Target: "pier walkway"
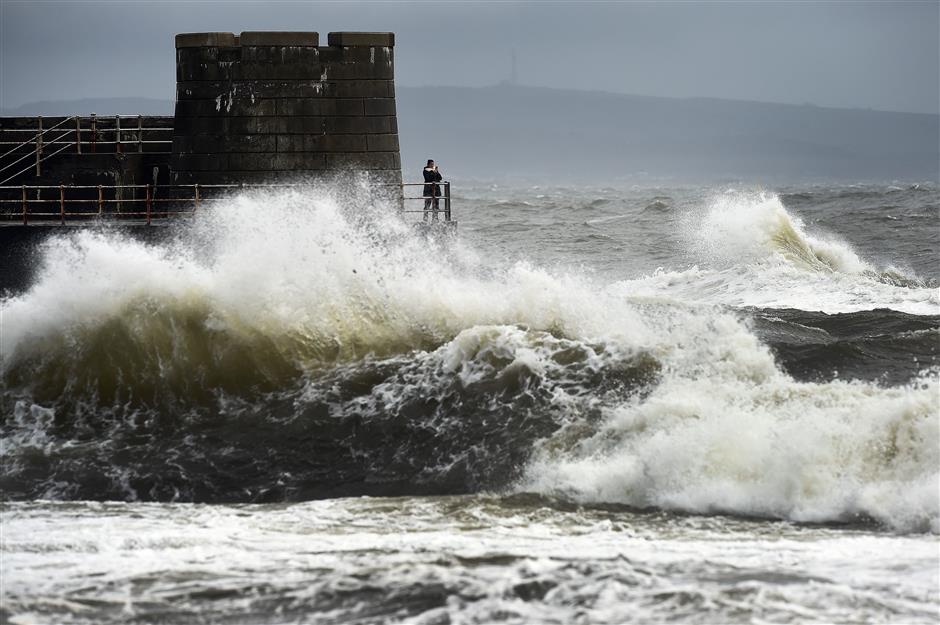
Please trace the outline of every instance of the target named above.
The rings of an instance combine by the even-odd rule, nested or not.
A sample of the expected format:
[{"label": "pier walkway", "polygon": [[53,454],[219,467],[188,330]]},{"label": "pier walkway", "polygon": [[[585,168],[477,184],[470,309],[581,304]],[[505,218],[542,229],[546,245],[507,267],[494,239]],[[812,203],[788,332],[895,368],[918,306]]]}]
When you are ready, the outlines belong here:
[{"label": "pier walkway", "polygon": [[[150,185],[35,185],[0,186],[0,226],[59,226],[68,227],[96,225],[167,225],[177,220],[192,217],[200,210],[215,203],[224,202],[235,194],[250,191],[314,188],[313,184],[286,183],[282,184]],[[429,220],[455,227],[452,211],[450,181],[436,183],[440,189],[437,211],[424,211],[423,182],[376,185],[391,190],[390,199],[397,200],[402,214],[427,214]]]},{"label": "pier walkway", "polygon": [[163,154],[169,158],[173,144],[174,118],[155,116],[99,116],[92,114],[88,116],[22,117],[0,118],[0,185],[21,184],[41,184],[44,174],[56,173],[66,156],[73,167],[81,168],[83,163],[93,167],[96,155]]}]

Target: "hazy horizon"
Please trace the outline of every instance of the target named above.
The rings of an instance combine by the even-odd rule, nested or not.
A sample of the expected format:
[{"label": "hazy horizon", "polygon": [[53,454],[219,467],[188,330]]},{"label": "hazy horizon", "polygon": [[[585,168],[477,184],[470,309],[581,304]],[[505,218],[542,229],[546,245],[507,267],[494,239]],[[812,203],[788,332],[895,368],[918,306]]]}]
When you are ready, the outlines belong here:
[{"label": "hazy horizon", "polygon": [[399,142],[406,176],[419,173],[410,166],[434,155],[454,177],[540,176],[568,180],[652,179],[841,180],[936,180],[940,166],[940,4],[935,2],[743,3],[452,3],[180,2],[173,0],[149,4],[112,1],[0,0],[0,110],[9,115],[104,114],[173,114],[175,95],[174,34],[189,31],[306,30],[319,32],[322,46],[332,30],[394,31]]},{"label": "hazy horizon", "polygon": [[[483,90],[509,86],[525,89],[536,89],[577,92],[592,94],[656,99],[716,101],[790,107],[803,107],[850,111],[864,111],[910,115],[927,115],[940,116],[940,111],[928,112],[904,111],[847,106],[825,106],[807,102],[799,103],[737,98],[705,96],[668,96],[610,91],[602,89],[586,89],[541,86],[518,83],[514,84],[507,81],[501,81],[493,84],[472,86],[440,84],[441,85],[398,85],[399,89],[411,90],[428,89],[449,89],[453,88]],[[172,116],[176,98],[172,92],[169,97],[149,97],[121,94],[105,94],[84,98],[52,98],[25,102],[16,106],[0,106],[0,113],[15,113],[19,115],[62,115],[85,114],[89,111],[60,108],[57,106],[90,101],[132,100],[167,105],[162,113],[156,109],[144,111],[126,111],[127,114],[165,115]],[[33,113],[29,108],[38,105],[50,105],[58,112],[44,113]],[[104,110],[101,114],[115,114]]]},{"label": "hazy horizon", "polygon": [[[488,88],[456,87],[400,87],[397,94],[398,124],[404,176],[417,176],[427,157],[440,161],[449,178],[465,181],[470,178],[579,182],[624,180],[685,182],[732,180],[771,183],[820,180],[867,181],[882,180],[937,181],[940,159],[936,138],[940,133],[940,115],[890,112],[699,98],[680,99],[502,85]],[[169,99],[101,98],[37,103],[7,114],[54,116],[76,114],[173,115],[174,101]]]},{"label": "hazy horizon", "polygon": [[340,30],[375,30],[396,32],[396,83],[403,87],[439,86],[484,87],[512,81],[519,85],[669,98],[706,98],[838,108],[940,114],[940,6],[937,2],[755,3],[499,3],[437,4],[421,3],[177,2],[132,3],[3,0],[0,4],[0,108],[11,109],[34,102],[105,97],[172,99],[174,83],[173,34],[186,31],[313,30],[321,33]]}]

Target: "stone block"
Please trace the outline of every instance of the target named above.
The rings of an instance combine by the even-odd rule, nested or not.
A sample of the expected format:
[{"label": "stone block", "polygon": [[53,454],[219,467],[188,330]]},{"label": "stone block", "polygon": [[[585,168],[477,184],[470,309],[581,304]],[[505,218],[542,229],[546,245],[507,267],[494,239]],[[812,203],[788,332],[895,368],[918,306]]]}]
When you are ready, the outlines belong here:
[{"label": "stone block", "polygon": [[276,139],[275,135],[251,134],[193,134],[195,135],[177,135],[174,145],[178,145],[183,151],[196,154],[214,154],[234,152],[276,152]]},{"label": "stone block", "polygon": [[377,98],[394,96],[394,82],[390,80],[338,80],[321,82],[322,88],[316,94],[322,97],[349,98]]},{"label": "stone block", "polygon": [[321,170],[325,168],[325,158],[323,154],[298,152],[294,153],[234,153],[229,155],[229,162],[231,169],[247,171],[282,171],[305,170]]},{"label": "stone block", "polygon": [[257,47],[243,47],[241,61],[234,69],[236,80],[270,80],[289,79],[322,80],[323,72],[319,58],[319,48],[311,47],[282,47],[261,46]]},{"label": "stone block", "polygon": [[276,115],[282,116],[362,116],[364,111],[363,100],[355,98],[317,99],[281,98],[276,101]]},{"label": "stone block", "polygon": [[217,61],[210,61],[198,63],[177,63],[177,79],[178,83],[182,82],[197,81],[228,81],[233,80],[238,77],[238,63],[221,63]]},{"label": "stone block", "polygon": [[178,48],[176,51],[176,58],[177,66],[182,65],[197,65],[203,63],[216,63],[220,60],[218,57],[220,48],[216,47],[199,47],[197,48]]},{"label": "stone block", "polygon": [[288,117],[268,118],[276,120],[275,126],[277,134],[392,134],[397,133],[396,121],[395,117],[347,117],[331,116],[329,117]]},{"label": "stone block", "polygon": [[361,64],[393,66],[394,49],[390,47],[318,47],[320,61],[324,64]]},{"label": "stone block", "polygon": [[281,117],[271,118],[271,124],[265,124],[266,129],[270,132],[281,134],[324,134],[327,132],[326,125],[326,117],[320,116],[291,116],[289,117]]},{"label": "stone block", "polygon": [[231,154],[229,160],[230,169],[242,171],[264,171],[273,169],[272,162],[274,154],[268,153],[257,153],[253,154]]},{"label": "stone block", "polygon": [[202,33],[185,33],[177,34],[175,38],[175,44],[176,48],[206,47],[231,47],[236,45],[236,38],[234,34],[230,32],[206,32]]},{"label": "stone block", "polygon": [[326,80],[392,80],[394,76],[394,68],[391,63],[362,61],[358,62],[326,62],[321,60],[320,65],[321,69],[321,77]]},{"label": "stone block", "polygon": [[172,161],[173,169],[179,171],[225,171],[229,169],[229,155],[225,154],[178,154],[173,157]]},{"label": "stone block", "polygon": [[310,144],[310,135],[297,134],[295,135],[275,135],[276,139],[276,152],[298,152],[315,151]]},{"label": "stone block", "polygon": [[373,152],[398,151],[400,150],[398,134],[389,134],[377,135],[367,135],[367,151]]},{"label": "stone block", "polygon": [[222,132],[223,128],[221,118],[203,118],[190,115],[181,114],[181,106],[178,102],[176,108],[177,115],[174,126],[173,135],[185,135],[190,134],[198,130],[204,132]]},{"label": "stone block", "polygon": [[190,153],[190,145],[187,141],[187,137],[182,135],[178,135],[173,137],[172,146],[172,154],[176,157],[177,155]]},{"label": "stone block", "polygon": [[223,134],[231,132],[238,134],[255,134],[261,132],[260,118],[250,117],[188,117],[182,116],[177,118],[174,132],[178,135],[186,135],[198,133],[211,134]]},{"label": "stone block", "polygon": [[212,100],[223,94],[228,94],[232,87],[233,81],[182,81],[177,83],[176,92],[177,107],[182,101],[189,100]]},{"label": "stone block", "polygon": [[394,33],[390,32],[330,32],[328,35],[328,43],[330,46],[353,47],[390,47],[394,46]]},{"label": "stone block", "polygon": [[304,63],[309,64],[316,64],[320,62],[320,52],[321,48],[301,47],[268,46],[241,47],[241,60],[262,64]]},{"label": "stone block", "polygon": [[177,49],[176,54],[177,65],[194,66],[198,66],[204,64],[212,64],[221,63],[230,64],[239,62],[242,57],[242,49],[236,45],[235,47],[208,47],[186,48]]},{"label": "stone block", "polygon": [[319,36],[318,32],[284,31],[243,31],[239,37],[239,45],[243,47],[250,46],[292,46],[315,47],[319,45]]},{"label": "stone block", "polygon": [[234,116],[272,116],[276,114],[276,101],[272,99],[232,99],[230,103],[227,98],[196,100],[179,100],[176,104],[176,118],[196,117],[215,118]]},{"label": "stone block", "polygon": [[227,100],[231,98],[317,98],[322,97],[345,98],[376,98],[393,97],[394,93],[393,80],[359,80],[337,81],[303,80],[257,80],[253,81],[211,81],[178,83],[177,88],[177,100],[204,99],[214,99],[221,96]]},{"label": "stone block", "polygon": [[368,116],[396,116],[396,102],[394,98],[370,98],[363,100],[364,108],[364,114]]},{"label": "stone block", "polygon": [[277,152],[356,152],[367,151],[367,139],[365,135],[317,135],[295,134],[293,135],[277,135]]},{"label": "stone block", "polygon": [[400,158],[397,153],[389,152],[380,153],[376,152],[361,152],[363,153],[325,154],[327,169],[347,169],[380,170],[400,169]]},{"label": "stone block", "polygon": [[236,80],[298,80],[317,81],[322,79],[323,71],[319,62],[313,60],[308,62],[295,62],[273,63],[250,61],[243,61],[233,68],[232,78]]},{"label": "stone block", "polygon": [[[197,183],[205,186],[201,190],[202,198],[217,197],[224,197],[245,192],[259,191],[263,192],[262,188],[253,187],[252,185],[266,185],[291,182],[299,176],[297,172],[282,172],[262,170],[235,170],[230,168],[226,171],[215,171],[183,172],[178,179],[180,184],[190,184]],[[211,188],[207,185],[226,185],[221,188]]]},{"label": "stone block", "polygon": [[350,133],[351,134],[388,134],[397,133],[397,125],[396,118],[387,116],[382,117],[378,116],[372,117],[350,118],[337,117],[328,119],[327,128],[328,132],[340,134]]}]

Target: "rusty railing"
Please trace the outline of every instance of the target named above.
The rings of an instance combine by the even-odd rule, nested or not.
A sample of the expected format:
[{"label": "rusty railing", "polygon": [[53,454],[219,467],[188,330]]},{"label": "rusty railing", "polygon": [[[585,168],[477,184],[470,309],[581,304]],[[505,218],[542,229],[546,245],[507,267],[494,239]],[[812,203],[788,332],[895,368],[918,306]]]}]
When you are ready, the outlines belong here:
[{"label": "rusty railing", "polygon": [[[173,126],[143,126],[144,116],[117,116],[100,117],[93,114],[87,117],[69,116],[44,129],[44,117],[36,117],[36,127],[22,128],[0,128],[3,137],[13,137],[13,140],[0,140],[0,185],[4,185],[34,168],[37,176],[41,175],[42,163],[60,153],[73,148],[75,154],[93,154],[101,150],[115,153],[146,152],[169,153],[172,147]],[[26,160],[30,162],[25,168],[21,163]],[[20,169],[10,173],[17,165],[21,165]]]},{"label": "rusty railing", "polygon": [[[299,183],[284,184],[146,185],[32,185],[0,186],[0,225],[79,225],[96,220],[106,220],[117,223],[152,224],[156,221],[163,223],[170,219],[191,216],[202,206],[212,203],[225,201],[236,191],[313,187],[315,185]],[[440,188],[436,198],[423,196],[425,183],[409,183],[378,185],[388,187],[397,187],[403,213],[424,213],[425,221],[453,223],[452,215],[450,181],[435,183]],[[414,196],[405,195],[408,187],[421,187],[422,195]],[[424,201],[424,207],[412,209],[405,202]]]}]

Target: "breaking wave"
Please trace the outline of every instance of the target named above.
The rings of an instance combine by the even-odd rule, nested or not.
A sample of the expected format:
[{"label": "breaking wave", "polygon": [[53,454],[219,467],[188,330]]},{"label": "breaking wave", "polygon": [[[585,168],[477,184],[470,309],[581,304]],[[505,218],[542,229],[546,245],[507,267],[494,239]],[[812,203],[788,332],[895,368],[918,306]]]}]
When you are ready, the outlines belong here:
[{"label": "breaking wave", "polygon": [[520,488],[586,503],[617,502],[636,506],[708,513],[732,513],[808,522],[855,521],[869,517],[892,527],[940,532],[938,474],[938,384],[935,372],[900,388],[885,389],[857,382],[799,383],[776,373],[757,379],[749,374],[743,378],[673,378],[665,380],[647,397],[610,408],[596,426],[575,433],[561,429],[530,463]]},{"label": "breaking wave", "polygon": [[[926,361],[890,387],[870,379],[797,379],[787,372],[787,355],[746,314],[695,301],[643,301],[636,284],[602,285],[583,275],[552,272],[522,262],[495,268],[459,242],[418,236],[365,188],[239,196],[202,214],[165,244],[146,245],[111,232],[78,232],[46,243],[40,275],[28,292],[3,300],[2,372],[2,491],[11,498],[279,501],[352,494],[451,493],[495,489],[532,490],[581,502],[615,502],[680,510],[753,514],[814,521],[874,519],[896,529],[938,529],[937,472],[937,369]],[[808,274],[870,270],[849,248],[808,238],[799,223],[776,214],[763,249],[745,235],[737,250],[758,259],[774,253]],[[891,330],[903,341],[907,332],[936,332],[937,321],[897,317]],[[715,217],[705,239],[718,242],[741,234]],[[793,344],[815,320],[790,319],[784,343]]]},{"label": "breaking wave", "polygon": [[762,261],[775,256],[804,270],[855,274],[874,274],[874,268],[859,257],[849,245],[836,239],[810,235],[801,219],[790,213],[776,195],[730,193],[719,196],[711,202],[705,215],[697,225],[693,245],[700,247],[715,264],[720,264]]},{"label": "breaking wave", "polygon": [[640,278],[623,281],[620,285],[622,294],[646,298],[668,295],[681,300],[737,306],[788,308],[831,313],[851,312],[884,308],[915,314],[940,314],[940,293],[935,282],[923,279],[902,268],[878,265],[861,257],[849,244],[834,236],[814,232],[774,194],[729,192],[714,197],[699,210],[690,212],[685,219],[681,237],[693,260],[692,266],[683,270],[661,269]]},{"label": "breaking wave", "polygon": [[861,258],[849,244],[835,237],[809,233],[806,225],[801,218],[791,213],[777,195],[733,193],[720,196],[712,202],[704,218],[696,226],[694,245],[705,250],[708,258],[712,260],[750,263],[771,260],[781,260],[794,267],[811,272],[834,273],[860,276],[893,286],[923,288],[928,286],[925,281],[901,269],[891,266],[879,268]]}]

